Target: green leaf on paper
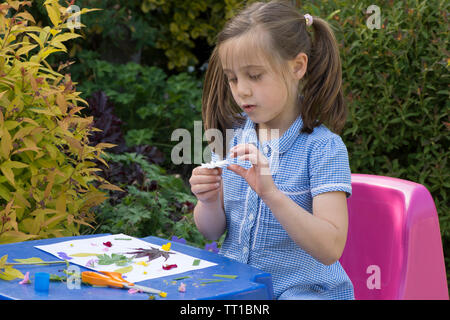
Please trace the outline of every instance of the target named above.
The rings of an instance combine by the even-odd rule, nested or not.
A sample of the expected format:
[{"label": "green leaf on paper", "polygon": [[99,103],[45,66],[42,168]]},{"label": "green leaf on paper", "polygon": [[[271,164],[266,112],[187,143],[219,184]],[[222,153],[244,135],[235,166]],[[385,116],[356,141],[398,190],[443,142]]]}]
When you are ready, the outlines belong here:
[{"label": "green leaf on paper", "polygon": [[192,266],[198,266],[200,263],[200,259],[197,259],[193,260]]},{"label": "green leaf on paper", "polygon": [[115,254],[114,253],[110,256],[106,254],[98,255],[98,265],[109,265],[114,264],[118,266],[124,266],[129,263],[132,262],[132,258],[127,258],[125,255]]},{"label": "green leaf on paper", "polygon": [[90,253],[77,253],[69,255],[72,257],[84,257],[95,256],[99,256],[102,254]]},{"label": "green leaf on paper", "polygon": [[134,268],[130,265],[131,266],[124,267],[114,270],[114,272],[117,272],[122,274],[125,273],[131,272],[133,269]]}]

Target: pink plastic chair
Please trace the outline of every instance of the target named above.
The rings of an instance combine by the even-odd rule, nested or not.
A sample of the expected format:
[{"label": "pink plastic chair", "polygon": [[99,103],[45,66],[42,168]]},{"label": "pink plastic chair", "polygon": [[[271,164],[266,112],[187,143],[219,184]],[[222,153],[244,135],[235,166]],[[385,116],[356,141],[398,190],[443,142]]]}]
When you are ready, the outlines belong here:
[{"label": "pink plastic chair", "polygon": [[347,243],[340,261],[353,283],[355,291],[355,298],[363,300],[387,299],[391,300],[402,299],[449,299],[444,260],[438,218],[434,202],[429,192],[423,185],[401,179],[381,176],[362,174],[352,174],[352,196],[348,199],[349,225]]}]

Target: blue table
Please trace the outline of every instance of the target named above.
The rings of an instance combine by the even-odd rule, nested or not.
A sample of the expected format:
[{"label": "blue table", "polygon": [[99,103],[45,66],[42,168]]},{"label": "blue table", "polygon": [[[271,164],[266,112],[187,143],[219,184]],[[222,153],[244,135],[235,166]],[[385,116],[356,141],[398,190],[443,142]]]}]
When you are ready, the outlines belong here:
[{"label": "blue table", "polygon": [[[235,261],[214,253],[180,243],[172,242],[172,249],[194,257],[217,263],[215,266],[165,277],[138,282],[138,284],[162,290],[168,293],[166,298],[156,297],[161,300],[209,300],[213,299],[228,300],[254,300],[273,299],[273,292],[271,275],[255,268]],[[20,280],[5,281],[0,279],[0,299],[37,300],[143,300],[148,299],[149,295],[144,293],[130,294],[127,290],[103,287],[93,287],[82,283],[79,289],[70,289],[65,282],[59,282],[51,281],[48,293],[35,292],[33,284],[19,285]],[[9,262],[14,262],[14,259],[38,257],[45,261],[59,261],[53,255],[35,248],[33,246],[84,238],[103,236],[104,234],[83,236],[47,239],[0,245],[0,257],[7,254]],[[34,265],[14,266],[23,273],[30,272],[31,280],[35,272],[46,272],[51,274],[64,275],[60,270],[65,269],[67,265],[62,264],[41,266]],[[211,279],[213,274],[237,275],[237,279],[225,279],[225,281],[203,285],[199,285],[202,281],[197,279]],[[153,244],[160,245],[166,244],[168,240],[150,236],[141,239]],[[180,282],[186,283],[186,293],[177,292]],[[176,281],[172,279],[187,276],[191,277]],[[77,265],[81,272],[89,269]]]}]

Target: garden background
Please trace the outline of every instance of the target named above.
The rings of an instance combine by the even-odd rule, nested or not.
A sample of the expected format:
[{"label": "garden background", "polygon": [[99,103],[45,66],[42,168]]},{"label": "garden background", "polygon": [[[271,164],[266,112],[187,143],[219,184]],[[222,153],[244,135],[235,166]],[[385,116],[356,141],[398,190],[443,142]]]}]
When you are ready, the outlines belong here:
[{"label": "garden background", "polygon": [[[194,227],[192,213],[196,200],[190,191],[188,180],[195,164],[174,165],[171,161],[171,150],[179,141],[170,141],[171,133],[178,128],[188,129],[194,138],[194,120],[201,121],[201,95],[205,71],[215,36],[224,24],[245,1],[229,0],[79,0],[71,2],[81,8],[98,8],[102,10],[81,13],[80,22],[85,26],[74,31],[83,36],[64,42],[66,50],[49,52],[41,59],[64,76],[62,94],[74,94],[73,103],[78,96],[89,103],[89,107],[76,111],[83,117],[91,119],[93,124],[82,127],[90,132],[89,145],[104,148],[105,154],[86,163],[85,172],[96,172],[101,180],[83,179],[72,172],[67,178],[79,191],[80,199],[66,205],[73,214],[65,214],[66,202],[61,188],[59,198],[48,196],[56,186],[58,175],[64,176],[66,168],[54,171],[44,160],[33,170],[48,172],[40,179],[32,179],[28,189],[30,201],[24,200],[18,188],[29,183],[23,167],[13,155],[20,145],[9,144],[3,135],[0,152],[3,157],[10,156],[9,168],[3,165],[0,180],[0,243],[63,235],[97,233],[123,233],[138,237],[152,235],[170,239],[175,236],[202,248],[207,242]],[[345,96],[349,109],[349,117],[341,136],[348,149],[351,172],[390,176],[414,181],[426,186],[433,196],[438,212],[447,270],[450,271],[449,168],[449,68],[448,1],[326,1],[297,1],[296,5],[304,12],[327,19],[335,31],[341,52]],[[56,17],[48,12],[57,1],[32,0],[26,8],[33,18],[24,15],[16,21],[27,20],[29,26],[54,26]],[[66,148],[56,140],[45,148],[53,159],[60,153],[75,158],[70,149],[80,150],[82,143],[69,139]],[[365,24],[370,15],[365,11],[372,3],[380,7],[381,28],[372,30]],[[7,83],[3,70],[11,60],[3,49],[0,58],[0,101],[6,101],[8,95],[2,93]],[[27,77],[29,65],[17,73],[30,81],[30,89],[43,83],[42,78]],[[30,46],[19,60],[26,61],[40,49]],[[3,122],[7,130],[18,130],[20,121]],[[36,146],[24,137],[26,152],[32,152]],[[8,24],[0,32],[0,37],[15,42],[8,37]],[[59,107],[66,105],[60,93],[54,101]],[[47,40],[58,35],[47,28]],[[6,17],[11,18],[17,11],[10,9]],[[17,1],[7,1],[19,9]],[[82,208],[80,216],[75,214],[76,208]],[[2,112],[12,105],[2,105]],[[61,6],[67,7],[69,3],[60,1]],[[62,205],[64,214],[57,214]],[[10,97],[18,94],[15,88]],[[55,48],[62,48],[56,40]],[[91,131],[94,126],[102,131]]]}]

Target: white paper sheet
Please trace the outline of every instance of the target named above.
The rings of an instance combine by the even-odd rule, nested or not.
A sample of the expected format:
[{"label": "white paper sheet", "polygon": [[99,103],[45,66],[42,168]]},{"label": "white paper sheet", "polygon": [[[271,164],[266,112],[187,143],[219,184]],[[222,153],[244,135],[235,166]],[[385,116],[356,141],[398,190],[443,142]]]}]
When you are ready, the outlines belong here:
[{"label": "white paper sheet", "polygon": [[[132,252],[140,248],[149,249],[154,248],[162,250],[162,247],[124,234],[110,235],[62,242],[46,245],[34,246],[37,248],[64,260],[64,254],[70,258],[69,262],[89,268],[96,271],[115,271],[119,269],[131,266],[132,270],[122,274],[127,281],[134,282],[177,274],[193,270],[196,270],[216,265],[217,264],[199,258],[200,262],[197,266],[193,266],[193,262],[196,258],[173,250],[169,250],[170,254],[167,260],[161,256],[148,262],[148,257],[135,258],[130,262],[124,265],[119,266],[115,264],[105,265],[100,265],[94,262],[93,266],[88,264],[88,262],[98,260],[98,255],[106,254],[110,256],[112,253],[124,255],[128,258],[132,258],[136,254],[127,254],[127,252]],[[178,267],[168,270],[164,270],[162,266],[176,264]],[[76,254],[93,254],[84,257],[70,256]],[[102,243],[111,242],[112,246],[108,247]],[[121,239],[132,239],[130,240],[119,240]]]}]

